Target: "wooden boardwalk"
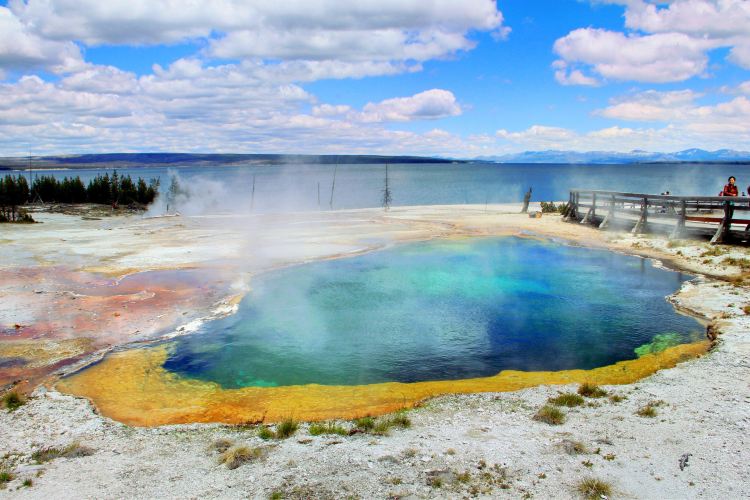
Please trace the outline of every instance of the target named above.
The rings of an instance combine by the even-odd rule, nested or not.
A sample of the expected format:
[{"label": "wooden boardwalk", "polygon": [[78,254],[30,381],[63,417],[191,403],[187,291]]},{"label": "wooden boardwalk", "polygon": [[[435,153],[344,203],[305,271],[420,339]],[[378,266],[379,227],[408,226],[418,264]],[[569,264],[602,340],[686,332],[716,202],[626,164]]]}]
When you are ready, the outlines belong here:
[{"label": "wooden boardwalk", "polygon": [[603,229],[615,225],[629,230],[634,234],[658,231],[668,232],[671,238],[678,238],[703,235],[711,237],[711,243],[720,243],[732,240],[750,240],[750,197],[728,197],[678,196],[591,190],[571,190],[568,207],[564,214],[564,220],[593,224]]}]

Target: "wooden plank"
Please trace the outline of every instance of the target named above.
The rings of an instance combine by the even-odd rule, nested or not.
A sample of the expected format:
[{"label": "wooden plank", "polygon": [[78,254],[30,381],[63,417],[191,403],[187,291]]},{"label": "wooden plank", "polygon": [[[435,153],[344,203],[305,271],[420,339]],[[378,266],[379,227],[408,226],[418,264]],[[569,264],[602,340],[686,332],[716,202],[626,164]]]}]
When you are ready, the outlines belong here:
[{"label": "wooden plank", "polygon": [[[677,201],[688,200],[704,202],[711,202],[724,203],[727,199],[727,197],[715,196],[687,196],[659,195],[643,193],[618,192],[598,190],[589,190],[573,189],[572,192],[585,193],[589,196],[593,195],[594,193],[602,195],[611,195],[622,196],[641,199],[645,196],[653,200],[668,200]],[[731,200],[742,203],[750,203],[750,197],[747,196],[743,197],[731,197]]]}]

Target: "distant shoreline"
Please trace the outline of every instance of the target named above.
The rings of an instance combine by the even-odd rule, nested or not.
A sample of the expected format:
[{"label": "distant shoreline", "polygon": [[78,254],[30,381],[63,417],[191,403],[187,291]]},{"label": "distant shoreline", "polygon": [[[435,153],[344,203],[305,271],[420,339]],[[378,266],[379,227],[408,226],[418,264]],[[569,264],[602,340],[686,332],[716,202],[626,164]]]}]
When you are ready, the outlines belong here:
[{"label": "distant shoreline", "polygon": [[430,163],[468,163],[468,160],[458,160],[432,157],[410,156],[348,155],[295,155],[273,154],[197,154],[175,153],[108,153],[62,156],[0,157],[0,170],[60,168],[93,168],[102,166],[128,168],[147,166],[203,165],[207,166],[228,165],[239,166],[301,164],[368,164],[407,163],[411,164]]}]

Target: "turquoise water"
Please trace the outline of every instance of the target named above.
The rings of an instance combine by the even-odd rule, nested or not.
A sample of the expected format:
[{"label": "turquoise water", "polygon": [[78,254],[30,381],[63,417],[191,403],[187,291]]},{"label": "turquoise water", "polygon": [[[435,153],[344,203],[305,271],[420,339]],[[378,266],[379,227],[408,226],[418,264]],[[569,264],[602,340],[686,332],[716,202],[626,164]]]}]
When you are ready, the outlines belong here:
[{"label": "turquoise water", "polygon": [[641,258],[514,237],[416,243],[351,258],[300,265],[262,275],[254,280],[252,292],[241,302],[238,314],[206,324],[200,333],[179,338],[164,367],[181,375],[219,383],[226,388],[307,384],[347,385],[395,381],[405,382],[454,379],[494,375],[504,369],[536,370],[589,369],[636,357],[635,349],[656,340],[669,338],[671,342],[690,342],[703,337],[703,328],[696,320],[676,313],[664,297],[678,289],[686,275],[656,268]]}]

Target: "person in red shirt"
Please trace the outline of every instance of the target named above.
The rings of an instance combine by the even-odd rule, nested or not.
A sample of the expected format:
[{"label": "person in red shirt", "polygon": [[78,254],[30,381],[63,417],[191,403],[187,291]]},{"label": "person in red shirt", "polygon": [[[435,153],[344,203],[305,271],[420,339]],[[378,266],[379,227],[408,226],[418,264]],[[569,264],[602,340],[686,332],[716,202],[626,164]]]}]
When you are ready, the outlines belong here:
[{"label": "person in red shirt", "polygon": [[728,178],[728,184],[725,185],[722,192],[719,196],[729,196],[738,197],[738,189],[736,185],[736,179],[733,175]]}]

